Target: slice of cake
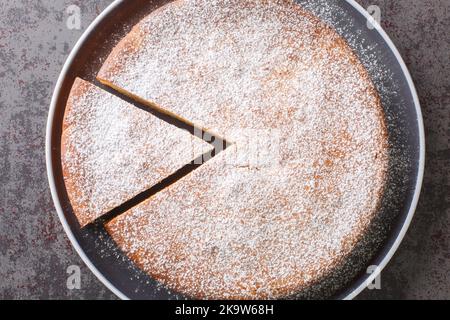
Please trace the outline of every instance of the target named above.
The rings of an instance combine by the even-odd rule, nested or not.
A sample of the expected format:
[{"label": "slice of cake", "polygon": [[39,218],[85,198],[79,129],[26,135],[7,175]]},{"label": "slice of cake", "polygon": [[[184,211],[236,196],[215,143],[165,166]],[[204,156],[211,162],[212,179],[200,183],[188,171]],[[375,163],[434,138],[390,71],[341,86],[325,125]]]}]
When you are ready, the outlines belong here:
[{"label": "slice of cake", "polygon": [[183,130],[169,124],[152,115],[81,79],[76,79],[73,86],[67,103],[61,144],[63,176],[70,201],[74,212],[81,226],[85,226],[106,213],[153,186],[202,154],[211,150],[211,145]]}]

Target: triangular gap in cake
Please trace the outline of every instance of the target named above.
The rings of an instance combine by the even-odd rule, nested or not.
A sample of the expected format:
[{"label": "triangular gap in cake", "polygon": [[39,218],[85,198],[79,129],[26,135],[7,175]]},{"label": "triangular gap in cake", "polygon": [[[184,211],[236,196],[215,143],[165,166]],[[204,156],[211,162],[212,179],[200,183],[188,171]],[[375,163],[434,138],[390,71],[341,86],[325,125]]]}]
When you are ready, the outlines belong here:
[{"label": "triangular gap in cake", "polygon": [[63,176],[69,200],[81,227],[88,225],[104,215],[148,190],[196,159],[213,150],[211,145],[187,132],[135,107],[127,102],[89,82],[76,78],[66,104],[61,141],[61,157]]},{"label": "triangular gap in cake", "polygon": [[201,127],[191,121],[165,109],[161,106],[154,102],[143,98],[132,93],[97,75],[97,80],[103,85],[110,89],[109,92],[125,100],[132,101],[136,104],[144,106],[156,112],[157,116],[170,123],[178,127],[186,129],[198,137],[201,138],[207,142],[212,143],[217,150],[221,146],[223,151],[229,146],[234,144],[234,142],[227,139],[214,131],[213,129]]}]

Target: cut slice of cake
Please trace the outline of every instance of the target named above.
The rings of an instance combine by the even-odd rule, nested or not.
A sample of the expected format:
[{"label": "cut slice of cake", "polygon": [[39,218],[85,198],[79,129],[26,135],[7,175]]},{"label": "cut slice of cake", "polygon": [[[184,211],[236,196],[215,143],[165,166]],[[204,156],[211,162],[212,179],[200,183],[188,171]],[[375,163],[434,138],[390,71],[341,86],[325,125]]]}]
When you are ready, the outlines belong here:
[{"label": "cut slice of cake", "polygon": [[151,114],[132,105],[84,80],[77,78],[74,83],[67,104],[64,120],[61,147],[62,167],[65,184],[73,210],[81,226],[85,226],[101,216],[153,186],[203,154],[212,150],[211,145],[185,131],[163,121]]}]

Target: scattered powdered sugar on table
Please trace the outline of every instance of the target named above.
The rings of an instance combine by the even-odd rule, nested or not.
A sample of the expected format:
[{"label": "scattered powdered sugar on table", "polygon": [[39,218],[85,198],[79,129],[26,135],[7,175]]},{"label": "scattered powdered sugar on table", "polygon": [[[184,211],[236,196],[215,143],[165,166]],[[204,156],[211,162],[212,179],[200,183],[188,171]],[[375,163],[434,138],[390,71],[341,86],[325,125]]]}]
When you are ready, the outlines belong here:
[{"label": "scattered powdered sugar on table", "polygon": [[62,144],[62,162],[65,182],[74,212],[82,225],[89,223],[154,185],[208,150],[210,145],[184,131],[164,122],[147,112],[139,109],[81,79],[77,79],[72,90],[66,111]]},{"label": "scattered powdered sugar on table", "polygon": [[[378,91],[383,88],[371,81],[375,72],[381,80],[390,75],[368,59],[369,73],[345,41],[333,30],[306,11],[289,1],[186,0],[173,2],[155,11],[141,22],[116,48],[99,73],[99,77],[126,91],[158,104],[162,108],[221,135],[236,145],[147,201],[109,223],[107,229],[120,246],[138,266],[169,287],[191,296],[206,298],[274,298],[282,296],[325,297],[333,293],[359,272],[383,237],[385,227],[374,223],[381,215],[383,192],[394,192],[386,186],[389,181],[388,168],[392,153],[387,147],[388,131]],[[254,141],[262,131],[275,132],[278,138],[249,156],[248,141]],[[259,162],[260,154],[273,154],[274,148],[280,152],[263,165]],[[333,12],[326,3],[320,2],[326,15]],[[357,52],[370,54],[371,48]]]}]

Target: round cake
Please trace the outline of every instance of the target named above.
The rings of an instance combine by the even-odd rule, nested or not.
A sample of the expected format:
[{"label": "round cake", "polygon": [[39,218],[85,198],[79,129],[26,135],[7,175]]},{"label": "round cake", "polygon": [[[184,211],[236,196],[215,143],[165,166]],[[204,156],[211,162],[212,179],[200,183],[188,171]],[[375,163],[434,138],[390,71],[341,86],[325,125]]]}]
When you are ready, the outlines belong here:
[{"label": "round cake", "polygon": [[[167,3],[144,18],[113,50],[98,74],[99,81],[151,108],[226,140],[230,146],[189,174],[135,207],[106,223],[106,229],[122,251],[139,267],[163,285],[188,297],[206,299],[273,299],[307,295],[320,289],[346,261],[361,241],[379,211],[386,182],[388,163],[388,143],[386,126],[380,98],[365,68],[347,43],[338,33],[300,6],[290,0],[184,0]],[[361,270],[352,270],[348,278]]]}]

